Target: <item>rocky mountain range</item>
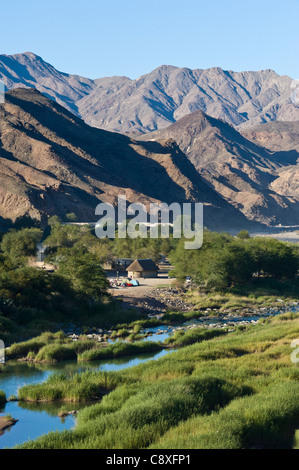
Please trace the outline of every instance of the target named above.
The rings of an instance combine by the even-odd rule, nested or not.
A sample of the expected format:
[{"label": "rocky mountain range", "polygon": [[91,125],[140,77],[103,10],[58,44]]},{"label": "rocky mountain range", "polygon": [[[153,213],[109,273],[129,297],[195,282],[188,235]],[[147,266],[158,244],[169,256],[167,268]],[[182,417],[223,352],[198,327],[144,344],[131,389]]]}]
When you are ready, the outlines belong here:
[{"label": "rocky mountain range", "polygon": [[299,122],[289,123],[269,123],[240,133],[230,125],[220,120],[210,117],[199,110],[181,119],[167,128],[138,138],[144,141],[162,141],[173,139],[193,164],[202,177],[223,197],[231,204],[239,210],[250,220],[255,220],[267,225],[299,225]]},{"label": "rocky mountain range", "polygon": [[220,68],[202,69],[195,70],[164,65],[134,80],[121,76],[102,78],[94,80],[60,72],[37,55],[30,52],[16,55],[0,55],[0,78],[9,90],[18,87],[33,87],[84,120],[88,125],[122,133],[145,133],[162,129],[191,113],[200,110],[215,118],[221,119],[234,126],[243,129],[272,121],[299,121],[299,100],[294,99],[296,82],[287,76],[280,76],[272,70],[266,70],[255,72],[240,72],[226,71]]},{"label": "rocky mountain range", "polygon": [[200,175],[185,155],[173,142],[138,142],[127,136],[91,127],[64,108],[35,90],[22,88],[6,93],[5,104],[0,105],[0,218],[13,220],[24,215],[43,221],[47,216],[56,214],[63,217],[70,212],[75,212],[81,221],[96,221],[95,206],[102,201],[116,204],[118,195],[125,194],[129,202],[144,202],[147,206],[151,202],[203,202],[205,206],[205,224],[213,229],[249,226],[246,218],[213,189]]},{"label": "rocky mountain range", "polygon": [[[256,128],[250,129],[243,133],[244,137],[259,145],[264,147],[278,156],[280,160],[285,163],[277,172],[278,177],[271,183],[270,188],[278,194],[298,200],[299,196],[299,121],[294,122],[276,122],[265,124]],[[298,207],[296,212],[299,212]]]},{"label": "rocky mountain range", "polygon": [[299,225],[299,107],[294,94],[294,83],[290,77],[280,76],[271,71],[233,73],[217,68],[206,70],[194,70],[163,66],[135,81],[125,77],[115,77],[93,80],[60,72],[33,53],[0,56],[0,78],[11,91],[6,94],[6,103],[0,106],[0,217],[14,219],[25,214],[41,219],[53,214],[64,215],[69,212],[75,212],[81,220],[94,220],[94,208],[99,201],[116,202],[117,195],[124,192],[130,202],[177,202],[196,201],[205,203],[206,225],[212,228],[243,228],[254,223],[267,225]]}]

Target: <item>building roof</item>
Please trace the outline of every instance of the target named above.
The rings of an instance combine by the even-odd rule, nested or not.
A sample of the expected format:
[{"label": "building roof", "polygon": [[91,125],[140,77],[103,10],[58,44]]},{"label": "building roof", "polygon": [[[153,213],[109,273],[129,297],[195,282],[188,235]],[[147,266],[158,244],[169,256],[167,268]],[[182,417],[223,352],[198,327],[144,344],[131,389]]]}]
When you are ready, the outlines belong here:
[{"label": "building roof", "polygon": [[154,261],[150,259],[137,259],[125,270],[135,272],[152,271],[158,271],[158,268]]}]

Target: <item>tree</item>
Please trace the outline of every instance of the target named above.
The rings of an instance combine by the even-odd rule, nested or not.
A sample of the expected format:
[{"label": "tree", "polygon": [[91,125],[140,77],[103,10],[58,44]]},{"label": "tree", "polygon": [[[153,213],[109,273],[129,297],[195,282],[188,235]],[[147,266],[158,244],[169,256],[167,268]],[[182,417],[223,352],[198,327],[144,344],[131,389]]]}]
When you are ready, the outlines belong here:
[{"label": "tree", "polygon": [[59,225],[61,224],[61,220],[59,216],[55,215],[50,217],[49,216],[48,223],[48,224],[50,227],[55,225]]},{"label": "tree", "polygon": [[175,266],[174,273],[178,279],[183,280],[189,275],[194,282],[209,289],[223,289],[249,282],[256,272],[260,275],[274,277],[278,279],[292,279],[297,275],[299,264],[299,250],[291,245],[271,238],[259,237],[249,239],[240,237],[236,238],[224,233],[220,234],[204,231],[204,245],[199,250],[184,250],[184,239],[179,241],[175,250],[171,252],[170,259]]},{"label": "tree", "polygon": [[2,239],[1,246],[2,251],[12,257],[27,257],[36,255],[36,247],[37,243],[41,241],[43,233],[41,229],[33,228],[29,229],[24,229],[17,231],[12,230],[4,235]]},{"label": "tree", "polygon": [[44,309],[48,309],[55,304],[60,304],[63,299],[72,299],[73,295],[70,291],[70,283],[65,279],[57,274],[53,274],[33,268],[27,267],[8,271],[0,271],[0,297],[12,300],[16,306]]},{"label": "tree", "polygon": [[84,248],[79,249],[73,248],[71,249],[61,249],[57,254],[57,258],[56,258],[59,268],[59,274],[60,274],[69,280],[72,288],[81,298],[84,297],[94,301],[99,301],[107,296],[107,289],[109,284],[102,268],[98,261],[94,259],[92,255]]},{"label": "tree", "polygon": [[297,275],[299,264],[299,260],[298,253],[295,248],[288,244],[272,238],[262,237],[256,237],[248,241],[248,249],[249,249],[255,264],[255,270],[259,275],[270,276],[280,279],[292,279]]},{"label": "tree", "polygon": [[76,222],[78,219],[76,214],[72,212],[73,213],[70,213],[66,214],[65,219],[66,217],[66,221],[71,222]]},{"label": "tree", "polygon": [[223,263],[225,274],[226,272],[227,284],[229,286],[234,285],[238,285],[243,284],[250,281],[253,275],[255,266],[250,252],[244,244],[243,242],[233,241],[227,245],[219,255],[219,260]]},{"label": "tree", "polygon": [[248,231],[246,230],[242,230],[235,236],[238,238],[243,240],[251,238],[250,237],[250,235]]},{"label": "tree", "polygon": [[83,227],[75,225],[62,225],[57,223],[51,226],[51,234],[45,239],[44,244],[49,247],[53,248],[64,247],[71,247],[78,241],[79,241],[83,231]]}]

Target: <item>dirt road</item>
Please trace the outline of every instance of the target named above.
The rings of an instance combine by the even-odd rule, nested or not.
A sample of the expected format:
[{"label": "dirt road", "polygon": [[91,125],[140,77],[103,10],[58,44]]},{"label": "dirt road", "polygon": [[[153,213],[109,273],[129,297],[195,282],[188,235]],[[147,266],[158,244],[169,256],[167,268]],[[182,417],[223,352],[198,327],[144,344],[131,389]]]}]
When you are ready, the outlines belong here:
[{"label": "dirt road", "polygon": [[154,310],[165,310],[166,307],[164,303],[157,299],[154,293],[156,289],[161,287],[170,288],[174,280],[163,274],[159,274],[157,278],[142,279],[138,279],[140,285],[137,287],[114,288],[109,290],[112,296],[116,298],[122,298],[122,304],[124,308],[133,308],[147,311]]}]

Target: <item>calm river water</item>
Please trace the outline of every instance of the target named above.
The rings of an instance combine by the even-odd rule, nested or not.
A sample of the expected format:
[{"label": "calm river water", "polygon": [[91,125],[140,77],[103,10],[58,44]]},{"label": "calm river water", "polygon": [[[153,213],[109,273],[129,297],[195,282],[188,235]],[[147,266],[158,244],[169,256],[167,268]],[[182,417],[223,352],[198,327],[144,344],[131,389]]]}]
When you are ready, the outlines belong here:
[{"label": "calm river water", "polygon": [[[63,372],[71,374],[87,369],[94,370],[98,370],[115,371],[131,367],[144,362],[157,359],[167,354],[171,353],[171,350],[164,350],[157,353],[139,355],[141,356],[128,357],[98,362],[83,367],[75,361],[64,362],[56,365],[47,365],[22,363],[15,361],[9,361],[4,365],[0,365],[0,390],[3,390],[8,398],[13,395],[17,395],[18,389],[24,385],[38,383],[45,381],[53,372]],[[40,404],[21,402],[9,402],[0,407],[0,417],[9,414],[15,419],[19,420],[16,424],[3,434],[0,438],[0,449],[11,447],[25,442],[30,439],[34,439],[51,431],[60,431],[73,428],[75,424],[75,420],[74,416],[69,416],[63,419],[57,416],[62,404]],[[78,410],[85,405],[71,404],[63,404],[64,407],[70,411],[74,409]]]}]

